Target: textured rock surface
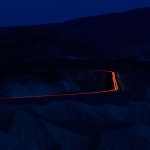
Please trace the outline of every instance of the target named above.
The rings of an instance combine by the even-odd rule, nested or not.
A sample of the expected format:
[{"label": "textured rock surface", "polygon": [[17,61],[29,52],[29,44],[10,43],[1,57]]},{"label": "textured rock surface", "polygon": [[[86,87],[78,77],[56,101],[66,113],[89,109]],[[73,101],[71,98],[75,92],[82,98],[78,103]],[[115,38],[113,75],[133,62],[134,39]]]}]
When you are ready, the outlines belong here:
[{"label": "textured rock surface", "polygon": [[[76,90],[80,89],[71,81],[72,77],[62,69],[66,64],[67,68],[77,69],[93,67],[100,69],[120,70],[120,75],[125,87],[125,91],[116,93],[107,93],[96,95],[85,95],[65,97],[52,97],[32,99],[23,99],[9,101],[5,100],[0,100],[0,149],[3,150],[82,150],[150,150],[150,87],[149,68],[150,52],[149,48],[150,42],[150,18],[150,8],[145,8],[118,14],[112,14],[101,16],[92,17],[74,20],[58,24],[36,26],[5,28],[0,28],[0,66],[1,70],[0,79],[0,94],[20,95],[25,94],[37,94],[49,91],[54,92],[61,90],[56,86],[49,86],[38,76],[42,75],[45,80],[57,80],[59,84],[65,86],[66,90]],[[60,80],[62,77],[69,80],[69,85]],[[58,76],[50,70],[52,69],[59,72],[62,76]],[[78,76],[80,79],[87,78],[81,74]],[[46,77],[45,72],[51,72]],[[21,78],[15,75],[21,74]],[[118,60],[115,64],[113,60]],[[38,77],[34,78],[35,73]],[[28,72],[25,76],[24,72]],[[30,78],[30,82],[26,81]]]}]

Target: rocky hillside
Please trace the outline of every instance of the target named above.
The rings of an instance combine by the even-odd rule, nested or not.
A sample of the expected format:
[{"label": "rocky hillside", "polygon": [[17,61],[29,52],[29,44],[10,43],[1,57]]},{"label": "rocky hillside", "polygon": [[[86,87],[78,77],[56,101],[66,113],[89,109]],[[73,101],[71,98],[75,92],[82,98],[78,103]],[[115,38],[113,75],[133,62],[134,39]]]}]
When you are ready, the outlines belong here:
[{"label": "rocky hillside", "polygon": [[150,57],[150,28],[149,30],[150,22],[150,8],[142,8],[121,13],[117,13],[105,15],[89,17],[77,19],[61,23],[31,26],[11,27],[0,27],[0,55],[1,61],[8,60],[34,60],[45,60],[65,58],[70,59],[89,58],[101,60],[114,59],[112,60],[130,58],[135,59],[139,61],[149,61]]},{"label": "rocky hillside", "polygon": [[[96,150],[150,150],[150,62],[150,8],[144,8],[125,12],[77,19],[62,23],[32,26],[10,27],[11,28],[0,27],[0,96],[24,96],[33,95],[37,96],[36,98],[14,99],[12,100],[0,99],[0,150]],[[101,83],[96,81],[94,76],[87,76],[87,70],[92,68],[118,71],[121,79],[125,87],[124,91],[114,92],[99,94],[58,97],[47,97],[41,98],[36,95],[40,94],[72,92],[76,91],[80,91],[80,86],[89,87],[91,92],[97,88],[104,89],[106,76],[103,73],[100,78]],[[84,84],[77,84],[85,81],[89,80]],[[97,86],[93,86],[93,78]],[[74,72],[68,72],[69,69]]]}]

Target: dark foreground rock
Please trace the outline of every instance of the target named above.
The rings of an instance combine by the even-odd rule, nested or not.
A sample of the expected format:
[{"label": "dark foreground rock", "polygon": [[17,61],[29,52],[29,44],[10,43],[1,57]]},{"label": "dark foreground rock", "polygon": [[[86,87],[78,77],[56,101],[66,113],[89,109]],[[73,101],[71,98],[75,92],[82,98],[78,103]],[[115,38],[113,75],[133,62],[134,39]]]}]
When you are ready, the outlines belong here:
[{"label": "dark foreground rock", "polygon": [[[11,96],[16,96],[35,94],[36,98],[5,100],[0,99],[0,149],[3,150],[96,150],[150,150],[150,80],[149,76],[150,58],[150,18],[150,8],[145,8],[126,12],[79,19],[70,21],[64,23],[22,27],[0,28],[0,95]],[[125,88],[123,92],[116,92],[93,95],[88,95],[57,97],[51,97],[39,98],[37,94],[61,92],[68,91],[77,91],[81,89],[72,80],[72,76],[63,70],[65,66],[68,69],[81,70],[94,69],[111,70],[118,71]],[[102,74],[102,84],[96,83],[103,88],[104,79]],[[80,73],[79,78],[88,78]],[[64,79],[68,81],[68,84],[60,82]],[[90,90],[95,89],[90,83]],[[56,69],[61,76],[55,73]],[[54,84],[49,85],[47,81]]]}]

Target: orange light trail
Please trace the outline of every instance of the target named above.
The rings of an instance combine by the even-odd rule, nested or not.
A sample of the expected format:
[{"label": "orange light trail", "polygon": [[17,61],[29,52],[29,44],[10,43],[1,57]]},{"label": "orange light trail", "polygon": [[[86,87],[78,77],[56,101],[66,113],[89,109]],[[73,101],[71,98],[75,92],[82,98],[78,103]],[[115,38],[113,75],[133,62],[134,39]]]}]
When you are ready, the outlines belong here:
[{"label": "orange light trail", "polygon": [[97,94],[106,93],[118,91],[119,87],[117,82],[115,72],[111,71],[103,70],[91,70],[91,71],[95,72],[93,71],[98,72],[108,72],[112,74],[112,79],[114,87],[113,89],[105,91],[104,89],[104,91],[90,92],[83,92],[73,93],[59,94],[51,94],[47,95],[35,96],[27,96],[13,97],[8,97],[0,98],[0,100],[4,99],[2,100],[16,99],[20,99],[39,98],[50,97],[54,97],[58,96],[56,97],[63,96],[71,96],[82,95]]}]

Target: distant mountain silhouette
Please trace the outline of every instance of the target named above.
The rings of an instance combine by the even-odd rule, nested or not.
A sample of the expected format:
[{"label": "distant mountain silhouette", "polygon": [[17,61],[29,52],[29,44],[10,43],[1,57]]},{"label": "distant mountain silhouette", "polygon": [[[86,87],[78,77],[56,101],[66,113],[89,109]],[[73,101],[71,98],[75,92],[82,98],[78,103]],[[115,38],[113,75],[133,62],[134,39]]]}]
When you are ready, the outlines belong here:
[{"label": "distant mountain silhouette", "polygon": [[[150,8],[144,8],[125,12],[77,19],[62,23],[31,26],[7,27],[0,27],[0,98],[8,97],[35,96],[34,98],[0,99],[0,149],[3,150],[51,150],[107,150],[126,150],[130,149],[137,150],[150,150],[150,62],[150,24]],[[116,78],[119,84],[119,91],[107,93],[70,96],[46,97],[39,97],[40,95],[62,93],[70,93],[85,91],[94,91],[108,89],[117,85],[109,82],[116,79],[110,74],[100,73],[94,73],[90,70],[113,70],[116,74]]]},{"label": "distant mountain silhouette", "polygon": [[72,57],[93,58],[98,58],[99,60],[116,59],[129,58],[133,58],[138,60],[149,61],[150,59],[150,16],[150,8],[144,8],[140,9],[137,9],[120,13],[116,13],[98,16],[89,17],[77,19],[61,23],[30,26],[8,27],[0,27],[0,54],[1,60],[22,59],[30,59],[39,58],[46,59]]}]

